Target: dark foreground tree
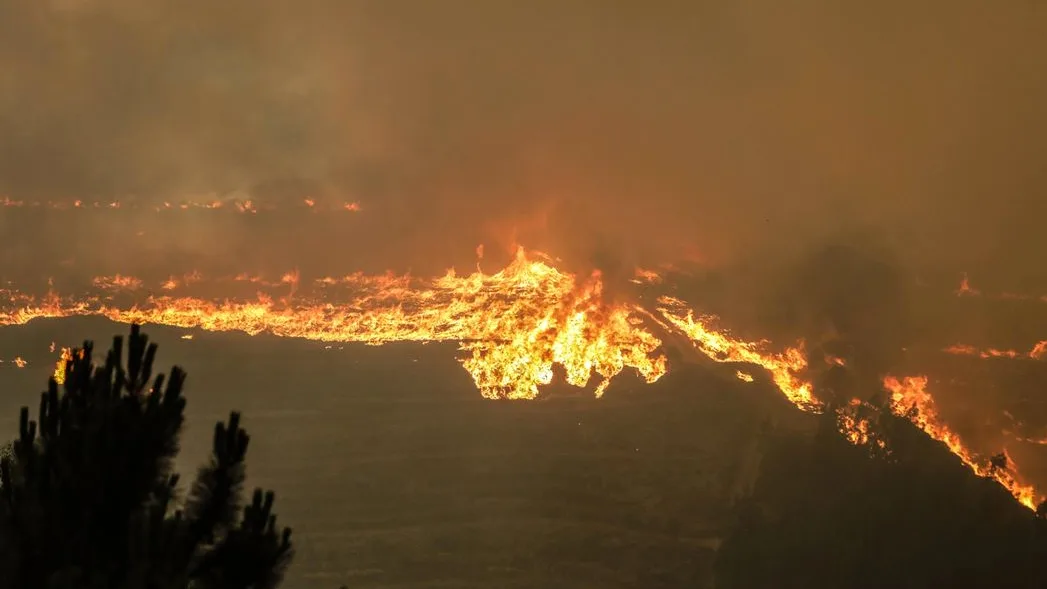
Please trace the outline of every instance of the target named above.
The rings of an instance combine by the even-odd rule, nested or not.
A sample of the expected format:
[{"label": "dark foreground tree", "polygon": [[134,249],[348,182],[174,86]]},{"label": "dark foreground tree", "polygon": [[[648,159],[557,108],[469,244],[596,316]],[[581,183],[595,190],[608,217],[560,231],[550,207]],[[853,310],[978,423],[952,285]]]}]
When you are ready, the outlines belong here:
[{"label": "dark foreground tree", "polygon": [[178,476],[172,473],[172,462],[178,451],[185,406],[182,390],[186,374],[175,366],[168,377],[152,376],[157,346],[132,325],[126,367],[122,361],[123,339],[117,336],[103,366],[93,366],[90,341],[67,362],[63,392],[53,378],[41,399],[38,420],[30,421],[28,407],[21,410],[19,435],[0,464],[0,589],[75,589],[276,588],[291,557],[290,528],[278,531],[272,511],[274,493],[255,490],[251,503],[241,509],[241,488],[244,481],[244,459],[249,437],[239,425],[239,414],[232,413],[227,424],[216,424],[212,458],[198,473],[185,501],[177,499]]}]

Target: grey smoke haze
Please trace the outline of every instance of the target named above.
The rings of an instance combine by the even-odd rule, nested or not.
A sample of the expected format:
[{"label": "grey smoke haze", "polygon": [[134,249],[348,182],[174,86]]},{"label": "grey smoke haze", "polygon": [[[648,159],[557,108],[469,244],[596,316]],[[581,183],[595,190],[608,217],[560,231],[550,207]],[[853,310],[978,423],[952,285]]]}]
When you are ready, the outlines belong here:
[{"label": "grey smoke haze", "polygon": [[[730,2],[589,0],[522,2],[506,0],[374,1],[329,0],[6,0],[0,3],[0,194],[29,199],[136,198],[150,202],[232,192],[278,201],[314,196],[360,201],[365,210],[349,225],[327,220],[322,240],[300,226],[266,235],[288,264],[324,249],[353,267],[376,257],[399,266],[469,260],[477,242],[494,251],[516,241],[582,260],[609,246],[625,260],[694,257],[716,261],[758,251],[799,251],[850,224],[884,231],[905,256],[973,264],[1001,261],[1017,271],[1031,255],[1047,252],[1042,224],[1047,205],[1047,5],[1039,2],[954,1],[847,3],[824,0]],[[152,247],[247,257],[262,234],[241,224],[194,221],[187,239],[167,235]],[[90,225],[76,228],[76,235],[114,235]],[[145,214],[138,223],[158,235],[155,218]],[[7,222],[0,230],[30,232],[22,223]]]}]

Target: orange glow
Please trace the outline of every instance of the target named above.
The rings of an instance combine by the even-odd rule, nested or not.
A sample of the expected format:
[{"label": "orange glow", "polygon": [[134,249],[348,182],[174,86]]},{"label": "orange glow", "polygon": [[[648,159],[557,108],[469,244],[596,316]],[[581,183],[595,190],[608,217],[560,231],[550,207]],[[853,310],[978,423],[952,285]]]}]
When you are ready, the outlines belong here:
[{"label": "orange glow", "polygon": [[955,292],[957,296],[976,296],[981,294],[979,290],[971,288],[966,271],[962,276],[961,282],[959,288]]},{"label": "orange glow", "polygon": [[1047,357],[1047,340],[1041,340],[1036,344],[1028,354],[1030,358],[1039,360]]},{"label": "orange glow", "polygon": [[[159,212],[198,210],[228,210],[241,213],[256,213],[259,205],[251,200],[231,199],[220,200],[215,198],[204,200],[189,199],[175,202],[166,201],[158,205],[140,205],[136,203],[125,203],[118,201],[92,201],[74,200],[69,202],[57,201],[35,201],[15,200],[8,197],[0,197],[0,209],[41,209],[57,211],[76,209],[115,209],[148,210]],[[330,202],[324,203],[312,198],[305,198],[301,201],[306,207],[311,208],[359,212],[362,208],[358,202]],[[277,210],[286,206],[271,205],[264,207],[268,210]]]}]

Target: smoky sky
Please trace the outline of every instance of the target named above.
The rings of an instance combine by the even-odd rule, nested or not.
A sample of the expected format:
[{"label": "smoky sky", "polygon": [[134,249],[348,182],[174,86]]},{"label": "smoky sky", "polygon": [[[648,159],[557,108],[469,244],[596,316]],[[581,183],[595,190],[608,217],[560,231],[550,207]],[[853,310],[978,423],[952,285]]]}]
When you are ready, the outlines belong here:
[{"label": "smoky sky", "polygon": [[[1030,1],[988,3],[975,0],[851,3],[827,0],[707,2],[694,1],[324,0],[6,0],[0,3],[0,194],[27,199],[121,198],[150,202],[217,194],[299,202],[304,196],[359,201],[364,209],[355,220],[312,244],[304,227],[276,234],[289,261],[321,246],[354,264],[369,256],[409,263],[471,257],[478,242],[495,251],[517,242],[586,259],[609,249],[624,259],[723,259],[756,252],[797,250],[853,225],[881,231],[905,256],[1016,268],[1047,249],[1042,223],[1047,214],[1047,4]],[[235,224],[200,220],[155,248],[208,249],[247,257],[254,234]]]}]

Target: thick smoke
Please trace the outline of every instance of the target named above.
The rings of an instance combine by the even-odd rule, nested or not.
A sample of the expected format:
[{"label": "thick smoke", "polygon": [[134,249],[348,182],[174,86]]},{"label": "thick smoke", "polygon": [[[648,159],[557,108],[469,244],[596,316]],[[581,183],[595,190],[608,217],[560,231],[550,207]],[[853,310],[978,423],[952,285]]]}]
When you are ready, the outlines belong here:
[{"label": "thick smoke", "polygon": [[[152,249],[249,265],[302,266],[321,256],[334,267],[470,268],[477,243],[504,254],[521,242],[582,263],[609,246],[631,262],[698,259],[714,265],[746,256],[797,255],[852,222],[873,225],[891,234],[907,257],[1029,276],[1025,255],[1047,249],[1037,222],[1047,214],[1043,153],[1047,153],[1047,11],[1041,3],[974,1],[844,3],[815,0],[788,3],[606,0],[385,2],[338,0],[225,0],[10,0],[0,3],[0,193],[19,199],[135,198],[145,202],[233,194],[297,203],[304,197],[360,201],[364,210],[353,220],[299,220],[292,231],[267,222],[162,221],[146,214],[118,222],[122,233],[144,231]],[[97,255],[132,265],[109,224],[98,214],[66,234],[65,244],[92,243]],[[57,263],[62,256],[50,251],[41,262]]]},{"label": "thick smoke", "polygon": [[846,402],[855,397],[864,398],[881,389],[882,377],[904,364],[904,351],[918,334],[918,324],[914,322],[912,280],[903,263],[892,249],[873,235],[856,234],[813,250],[784,276],[783,289],[777,293],[776,307],[784,312],[779,315],[784,328],[807,337],[808,364],[813,371],[821,399],[835,403]]}]

